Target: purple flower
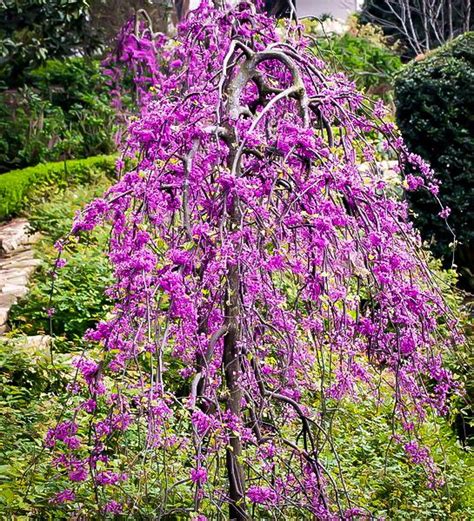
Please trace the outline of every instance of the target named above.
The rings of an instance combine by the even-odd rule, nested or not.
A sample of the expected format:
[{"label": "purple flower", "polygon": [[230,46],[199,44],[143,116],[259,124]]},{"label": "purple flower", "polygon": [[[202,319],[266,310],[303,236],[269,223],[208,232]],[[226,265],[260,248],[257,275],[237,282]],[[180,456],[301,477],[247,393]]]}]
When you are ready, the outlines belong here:
[{"label": "purple flower", "polygon": [[275,491],[268,487],[256,486],[250,486],[247,492],[247,496],[252,503],[260,504],[265,505],[270,505],[276,502],[277,498],[277,495]]},{"label": "purple flower", "polygon": [[62,258],[58,258],[56,261],[55,266],[58,270],[59,269],[63,267],[67,264],[67,262],[66,260]]},{"label": "purple flower", "polygon": [[61,441],[67,444],[71,442],[69,441],[74,437],[78,430],[77,424],[71,421],[60,422],[55,428],[48,430],[46,437],[45,444],[49,447],[54,447],[57,441]]},{"label": "purple flower", "polygon": [[68,476],[71,481],[77,482],[81,482],[86,480],[88,475],[88,473],[85,467],[81,466],[75,468],[68,473]]},{"label": "purple flower", "polygon": [[57,493],[54,497],[50,502],[52,502],[60,504],[68,502],[71,502],[75,500],[75,493],[70,489],[65,489],[62,491]]},{"label": "purple flower", "polygon": [[446,219],[448,218],[451,213],[451,209],[447,206],[443,208],[438,214],[441,218]]},{"label": "purple flower", "polygon": [[112,471],[101,471],[96,474],[95,479],[98,484],[103,486],[108,485],[115,485],[123,480],[123,475]]},{"label": "purple flower", "polygon": [[96,409],[97,408],[97,404],[96,400],[92,399],[89,399],[84,402],[81,407],[89,413],[93,413]]},{"label": "purple flower", "polygon": [[123,508],[122,504],[114,500],[112,500],[105,504],[104,508],[106,512],[114,514],[118,514],[122,513],[123,509]]},{"label": "purple flower", "polygon": [[205,468],[200,466],[196,468],[191,470],[190,476],[192,481],[195,483],[199,485],[203,485],[207,480],[207,472]]},{"label": "purple flower", "polygon": [[214,424],[215,420],[198,409],[193,412],[192,417],[192,423],[196,430],[199,436],[204,436],[212,426]]},{"label": "purple flower", "polygon": [[411,461],[416,464],[424,463],[430,460],[429,452],[426,448],[420,447],[418,443],[414,441],[412,441],[405,444],[404,448]]}]

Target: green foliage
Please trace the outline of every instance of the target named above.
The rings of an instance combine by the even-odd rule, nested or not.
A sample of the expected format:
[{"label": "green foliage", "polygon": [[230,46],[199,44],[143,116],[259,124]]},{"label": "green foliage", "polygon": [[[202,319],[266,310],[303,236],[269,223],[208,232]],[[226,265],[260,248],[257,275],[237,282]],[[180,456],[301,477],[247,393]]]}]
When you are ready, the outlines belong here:
[{"label": "green foliage", "polygon": [[8,87],[19,84],[25,71],[36,66],[49,58],[61,58],[84,53],[89,54],[100,47],[100,43],[93,33],[89,22],[90,14],[90,2],[86,0],[3,0],[0,4],[0,77],[6,82]]},{"label": "green foliage", "polygon": [[[466,338],[466,342],[449,351],[446,357],[445,362],[465,391],[462,395],[452,397],[448,414],[441,418],[432,413],[419,434],[421,444],[429,449],[434,462],[444,481],[441,487],[434,489],[426,488],[427,476],[425,470],[408,462],[402,445],[392,438],[393,411],[388,396],[389,386],[382,384],[378,390],[380,396],[368,394],[362,395],[357,403],[347,400],[339,410],[334,409],[334,416],[327,427],[332,429],[341,465],[349,470],[346,476],[346,485],[352,497],[362,500],[362,505],[371,511],[376,519],[405,520],[452,520],[461,521],[474,518],[474,460],[471,447],[474,439],[465,439],[463,435],[472,433],[474,396],[474,319],[465,300],[465,294],[456,287],[457,275],[456,270],[443,270],[439,260],[432,259],[429,264],[435,280]],[[459,428],[460,422],[465,424],[464,433]],[[337,461],[329,460],[329,465],[336,465]]]},{"label": "green foliage", "polygon": [[[356,82],[358,88],[368,94],[382,97],[389,101],[395,75],[402,67],[400,58],[392,48],[388,47],[380,31],[371,26],[360,26],[355,18],[352,18],[349,31],[340,36],[336,34],[316,37],[316,44],[315,53],[326,61],[332,64],[335,68],[343,71]],[[310,26],[312,32],[317,31],[316,22],[312,22]]]},{"label": "green foliage", "polygon": [[[445,46],[438,49],[420,61],[415,61],[408,65],[397,78],[395,86],[397,121],[409,149],[430,162],[442,182],[439,196],[442,202],[451,208],[452,213],[449,222],[461,244],[457,248],[456,262],[461,268],[462,281],[474,289],[474,173],[474,33],[467,33]],[[411,204],[416,216],[416,222],[424,238],[429,241],[435,254],[443,257],[449,263],[452,253],[449,244],[454,241],[451,232],[438,216],[439,204],[428,194],[418,193],[411,196]]]},{"label": "green foliage", "polygon": [[363,396],[358,404],[346,403],[338,413],[340,420],[333,423],[337,451],[343,468],[349,469],[346,479],[346,483],[349,493],[373,513],[375,519],[406,520],[420,520],[429,519],[462,521],[474,517],[472,457],[469,452],[462,449],[444,419],[432,417],[422,433],[423,446],[429,447],[432,456],[446,483],[438,489],[431,489],[426,486],[427,475],[421,467],[408,462],[401,444],[392,439],[391,424],[391,412],[388,408],[380,409],[377,414],[372,414],[377,408],[374,397]]},{"label": "green foliage", "polygon": [[104,175],[113,176],[115,167],[115,156],[99,156],[85,159],[43,164],[38,165],[20,170],[14,170],[0,176],[0,221],[19,213],[31,199],[46,191],[50,191],[53,186],[66,186],[70,184],[83,184]]},{"label": "green foliage", "polygon": [[[67,262],[52,282],[51,269],[57,256],[57,252],[52,245],[69,231],[74,214],[93,198],[102,195],[109,181],[105,178],[98,178],[97,182],[83,187],[78,187],[65,190],[56,190],[56,194],[48,201],[33,208],[28,217],[33,228],[41,232],[44,238],[37,247],[37,254],[43,261],[32,279],[28,296],[12,308],[10,315],[10,321],[13,328],[26,334],[49,333],[51,328],[53,333],[71,340],[79,338],[99,320],[103,318],[110,304],[108,299],[104,294],[106,287],[112,283],[111,270],[107,258],[104,254],[107,240],[107,232],[103,231],[92,234],[82,241],[69,246],[61,256]],[[51,308],[55,310],[50,322],[47,312]]]},{"label": "green foliage", "polygon": [[63,61],[51,60],[26,74],[25,85],[20,88],[3,92],[0,97],[0,171],[26,166],[39,162],[81,157],[109,153],[114,150],[114,127],[115,115],[110,103],[109,90],[100,71],[99,62],[80,58],[71,58]]},{"label": "green foliage", "polygon": [[23,337],[12,340],[0,340],[0,433],[0,515],[1,519],[24,519],[23,514],[38,519],[47,519],[39,516],[39,511],[47,511],[54,486],[50,477],[50,468],[46,463],[45,453],[42,447],[42,441],[48,429],[54,426],[56,419],[61,412],[60,397],[66,396],[67,375],[70,370],[69,355],[56,354],[52,360],[49,347],[31,345]]},{"label": "green foliage", "polygon": [[[97,170],[92,178],[93,182],[85,186],[75,186],[68,188],[61,184],[48,187],[50,199],[33,207],[28,217],[34,229],[41,232],[43,240],[35,246],[37,255],[43,262],[31,280],[29,295],[12,310],[12,323],[14,327],[9,339],[0,341],[0,452],[0,519],[15,519],[70,519],[70,512],[53,507],[49,501],[56,491],[67,485],[51,474],[50,455],[43,447],[42,441],[48,429],[55,426],[58,419],[73,406],[66,386],[73,381],[74,373],[70,363],[72,357],[87,347],[78,337],[107,312],[108,303],[103,290],[111,281],[107,258],[104,256],[105,234],[94,234],[85,241],[71,246],[64,254],[69,263],[59,271],[51,303],[51,278],[49,273],[57,255],[52,246],[55,241],[69,231],[74,213],[93,198],[102,194],[111,181]],[[53,332],[65,336],[55,336],[52,349],[29,346],[23,335],[50,332],[46,309],[53,305],[57,312],[53,317]],[[112,168],[114,159],[105,157],[106,175]],[[84,497],[92,509],[95,501],[91,495]]]},{"label": "green foliage", "polygon": [[474,319],[472,295],[455,288],[458,281],[458,273],[453,269],[443,271],[440,260],[433,259],[431,267],[444,298],[446,302],[458,321],[459,327],[465,334],[465,343],[449,351],[446,356],[446,364],[456,377],[464,390],[463,394],[452,401],[450,412],[454,422],[453,426],[459,438],[466,445],[474,448]]},{"label": "green foliage", "polygon": [[[28,334],[34,334],[38,332],[50,332],[50,320],[47,314],[47,309],[53,309],[54,313],[51,318],[51,327],[54,334],[64,336],[70,339],[81,337],[87,329],[92,327],[103,317],[110,304],[104,293],[105,288],[112,282],[111,272],[103,253],[103,245],[92,244],[79,248],[73,255],[67,254],[63,257],[69,262],[62,268],[53,288],[50,272],[51,262],[54,252],[50,250],[42,252],[44,263],[36,273],[27,298],[19,302],[11,311],[10,322],[14,328]],[[50,301],[50,296],[53,291],[53,296]]]}]

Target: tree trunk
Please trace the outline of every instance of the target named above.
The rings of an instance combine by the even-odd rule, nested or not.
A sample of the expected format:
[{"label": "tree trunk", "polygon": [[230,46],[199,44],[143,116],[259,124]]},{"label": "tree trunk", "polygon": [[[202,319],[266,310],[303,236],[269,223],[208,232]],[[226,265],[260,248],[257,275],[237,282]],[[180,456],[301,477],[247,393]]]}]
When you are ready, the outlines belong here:
[{"label": "tree trunk", "polygon": [[[237,264],[229,267],[225,312],[228,330],[224,340],[224,354],[223,359],[226,384],[229,395],[227,401],[227,410],[231,412],[241,420],[241,404],[242,394],[238,380],[241,370],[238,342],[240,334],[239,319],[239,272]],[[239,459],[242,453],[242,444],[239,436],[231,432],[229,446],[226,451],[226,464],[229,483],[229,494],[230,498],[229,509],[229,519],[237,521],[243,521],[248,519],[245,506],[245,495],[244,474]]]}]

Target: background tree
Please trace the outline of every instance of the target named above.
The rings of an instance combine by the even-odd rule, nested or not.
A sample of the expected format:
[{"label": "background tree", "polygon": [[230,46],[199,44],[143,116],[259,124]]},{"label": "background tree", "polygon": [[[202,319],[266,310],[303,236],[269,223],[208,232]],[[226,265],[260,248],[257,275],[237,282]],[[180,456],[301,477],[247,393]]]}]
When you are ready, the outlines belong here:
[{"label": "background tree", "polygon": [[166,33],[169,31],[172,21],[176,22],[183,14],[186,3],[180,0],[91,0],[90,5],[91,18],[90,22],[95,32],[101,35],[102,40],[110,46],[122,27],[136,12],[145,9],[149,16],[153,21],[154,30]]},{"label": "background tree", "polygon": [[48,58],[60,58],[77,54],[90,54],[101,46],[91,29],[89,22],[89,4],[87,0],[74,0],[65,2],[61,0],[54,0],[45,2],[41,0],[4,0],[0,6],[0,68],[2,79],[8,82],[8,86],[15,86],[21,83],[24,70],[37,66]]},{"label": "background tree", "polygon": [[376,24],[383,28],[384,32],[400,42],[405,49],[405,56],[412,57],[424,53],[439,46],[461,34],[472,29],[474,21],[471,4],[471,0],[366,0],[362,9],[361,20]]},{"label": "background tree", "polygon": [[145,8],[154,20],[155,30],[164,32],[168,31],[172,18],[176,23],[178,10],[182,15],[183,7],[182,2],[170,0],[50,0],[46,2],[41,0],[4,0],[0,5],[0,73],[5,86],[16,87],[23,83],[25,70],[31,70],[42,64],[48,59],[61,59],[74,56],[97,56],[110,44],[126,21],[137,11]]}]

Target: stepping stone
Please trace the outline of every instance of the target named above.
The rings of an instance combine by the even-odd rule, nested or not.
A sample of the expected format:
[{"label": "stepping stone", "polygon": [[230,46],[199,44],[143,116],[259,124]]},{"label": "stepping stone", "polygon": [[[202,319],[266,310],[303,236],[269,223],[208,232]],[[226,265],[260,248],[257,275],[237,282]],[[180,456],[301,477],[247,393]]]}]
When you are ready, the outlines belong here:
[{"label": "stepping stone", "polygon": [[[29,274],[24,271],[17,274],[19,275],[13,276],[8,276],[6,280],[6,283],[4,287],[8,285],[9,287],[10,285],[17,286],[26,286],[28,283],[28,275]],[[0,280],[0,284],[1,286],[1,282]]]},{"label": "stepping stone", "polygon": [[2,290],[2,294],[11,294],[17,296],[15,297],[20,297],[24,296],[28,293],[28,289],[26,285],[20,284],[12,284],[8,283],[3,286]]},{"label": "stepping stone", "polygon": [[5,255],[19,248],[21,245],[29,242],[30,238],[29,232],[30,228],[27,220],[23,218],[18,218],[0,226],[0,255]]},{"label": "stepping stone", "polygon": [[25,271],[24,269],[18,269],[13,267],[9,267],[6,269],[0,269],[0,278],[3,279],[8,279],[13,277],[17,277],[23,275]]},{"label": "stepping stone", "polygon": [[12,306],[17,301],[17,297],[13,294],[0,292],[0,309],[8,307],[8,308]]},{"label": "stepping stone", "polygon": [[0,336],[4,334],[8,329],[7,322],[8,318],[8,314],[12,305],[16,303],[18,299],[24,296],[28,293],[28,283],[29,277],[37,266],[42,262],[38,259],[34,258],[34,253],[31,247],[32,243],[39,239],[39,234],[30,234],[31,229],[26,219],[18,218],[0,226]]},{"label": "stepping stone", "polygon": [[41,264],[41,260],[32,257],[27,259],[21,260],[12,259],[10,262],[3,264],[0,261],[0,274],[2,269],[29,269],[29,268],[33,269]]},{"label": "stepping stone", "polygon": [[0,331],[5,333],[6,327],[6,323],[8,319],[8,314],[12,306],[16,303],[18,299],[16,295],[11,293],[5,293],[1,292],[0,295]]},{"label": "stepping stone", "polygon": [[[3,332],[6,330],[6,325],[5,325],[8,319],[8,315],[10,308],[11,307],[0,307],[0,327],[2,328]],[[13,302],[12,305],[14,302],[13,300]]]}]

